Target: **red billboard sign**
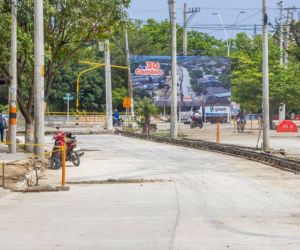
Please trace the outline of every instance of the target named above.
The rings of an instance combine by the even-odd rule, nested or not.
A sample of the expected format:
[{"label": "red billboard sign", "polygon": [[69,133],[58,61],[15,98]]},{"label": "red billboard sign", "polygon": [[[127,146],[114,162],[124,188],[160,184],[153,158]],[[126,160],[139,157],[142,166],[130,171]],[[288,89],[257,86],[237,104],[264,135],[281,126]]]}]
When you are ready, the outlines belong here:
[{"label": "red billboard sign", "polygon": [[146,61],[146,66],[140,65],[139,68],[136,69],[135,72],[136,75],[159,75],[159,76],[163,75],[163,71],[160,67],[160,63],[156,61]]}]

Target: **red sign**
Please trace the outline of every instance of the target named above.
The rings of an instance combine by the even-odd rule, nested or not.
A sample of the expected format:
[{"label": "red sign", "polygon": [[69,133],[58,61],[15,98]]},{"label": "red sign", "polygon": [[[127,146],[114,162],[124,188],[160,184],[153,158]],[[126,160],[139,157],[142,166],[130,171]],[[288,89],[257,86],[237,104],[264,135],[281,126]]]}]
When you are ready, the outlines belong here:
[{"label": "red sign", "polygon": [[296,124],[290,120],[283,120],[277,127],[277,132],[298,132],[298,129]]},{"label": "red sign", "polygon": [[135,72],[136,75],[163,75],[163,70],[161,70],[160,65],[160,63],[156,61],[147,61],[145,66],[140,65],[139,68],[136,69]]}]

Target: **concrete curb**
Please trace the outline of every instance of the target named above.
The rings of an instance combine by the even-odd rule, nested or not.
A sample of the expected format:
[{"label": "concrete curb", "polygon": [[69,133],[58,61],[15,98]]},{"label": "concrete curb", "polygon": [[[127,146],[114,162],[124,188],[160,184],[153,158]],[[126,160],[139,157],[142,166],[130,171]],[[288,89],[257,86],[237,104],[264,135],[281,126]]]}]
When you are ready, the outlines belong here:
[{"label": "concrete curb", "polygon": [[[109,134],[114,134],[114,132],[102,131],[92,131],[88,130],[84,131],[76,131],[76,128],[62,128],[62,130],[73,133],[75,135],[91,135],[96,134],[94,135]],[[55,131],[53,131],[47,130],[49,131],[45,131],[45,135],[53,135],[57,132]],[[18,131],[17,134],[19,135],[23,135],[26,133],[23,131]]]},{"label": "concrete curb", "polygon": [[300,170],[300,161],[293,160],[279,157],[271,154],[262,152],[254,149],[254,148],[241,147],[232,145],[224,144],[219,144],[211,142],[197,140],[171,139],[164,137],[126,132],[118,130],[117,129],[116,133],[124,136],[146,140],[151,141],[186,147],[208,151],[211,151],[229,155],[246,159],[253,161],[259,162],[265,164],[278,168],[293,171],[299,174]]},{"label": "concrete curb", "polygon": [[20,189],[14,189],[11,191],[15,192],[30,193],[47,192],[53,192],[66,191],[70,191],[70,187],[68,186],[63,187],[59,186],[46,185],[42,185],[40,186],[36,186],[28,187]]}]

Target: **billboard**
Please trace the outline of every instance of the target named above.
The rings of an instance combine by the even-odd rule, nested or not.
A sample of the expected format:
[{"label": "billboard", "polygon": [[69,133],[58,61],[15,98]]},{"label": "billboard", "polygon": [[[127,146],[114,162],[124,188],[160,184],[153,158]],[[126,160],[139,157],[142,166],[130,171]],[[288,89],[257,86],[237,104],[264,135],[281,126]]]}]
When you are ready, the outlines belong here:
[{"label": "billboard", "polygon": [[[177,84],[178,106],[183,107],[191,107],[222,106],[230,106],[231,94],[231,90],[230,73],[231,67],[229,58],[222,57],[192,56],[177,56]],[[171,76],[171,56],[133,56],[130,58],[131,64],[132,83],[134,91],[134,95],[142,98],[147,96],[152,98],[156,106],[170,106],[171,100],[172,83]]]}]

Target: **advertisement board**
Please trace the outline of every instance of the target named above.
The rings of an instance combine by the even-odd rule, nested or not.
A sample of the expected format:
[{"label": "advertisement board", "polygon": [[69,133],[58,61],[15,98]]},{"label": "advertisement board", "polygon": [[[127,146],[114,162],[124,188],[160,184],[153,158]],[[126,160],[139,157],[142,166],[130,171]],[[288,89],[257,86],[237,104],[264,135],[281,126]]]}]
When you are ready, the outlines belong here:
[{"label": "advertisement board", "polygon": [[[177,72],[178,106],[187,108],[192,107],[196,108],[210,106],[226,106],[230,107],[231,93],[230,70],[231,70],[230,59],[223,57],[213,57],[201,56],[197,57],[191,56],[178,56],[177,61]],[[156,106],[165,107],[170,106],[172,86],[171,71],[171,57],[167,56],[133,56],[130,58],[131,64],[131,70],[133,90],[134,96],[142,98],[145,96],[152,98]]]},{"label": "advertisement board", "polygon": [[215,121],[223,122],[227,122],[230,121],[231,107],[227,106],[206,106],[205,109],[205,117],[206,121],[209,120],[211,119],[209,118],[217,118],[219,119]]}]

